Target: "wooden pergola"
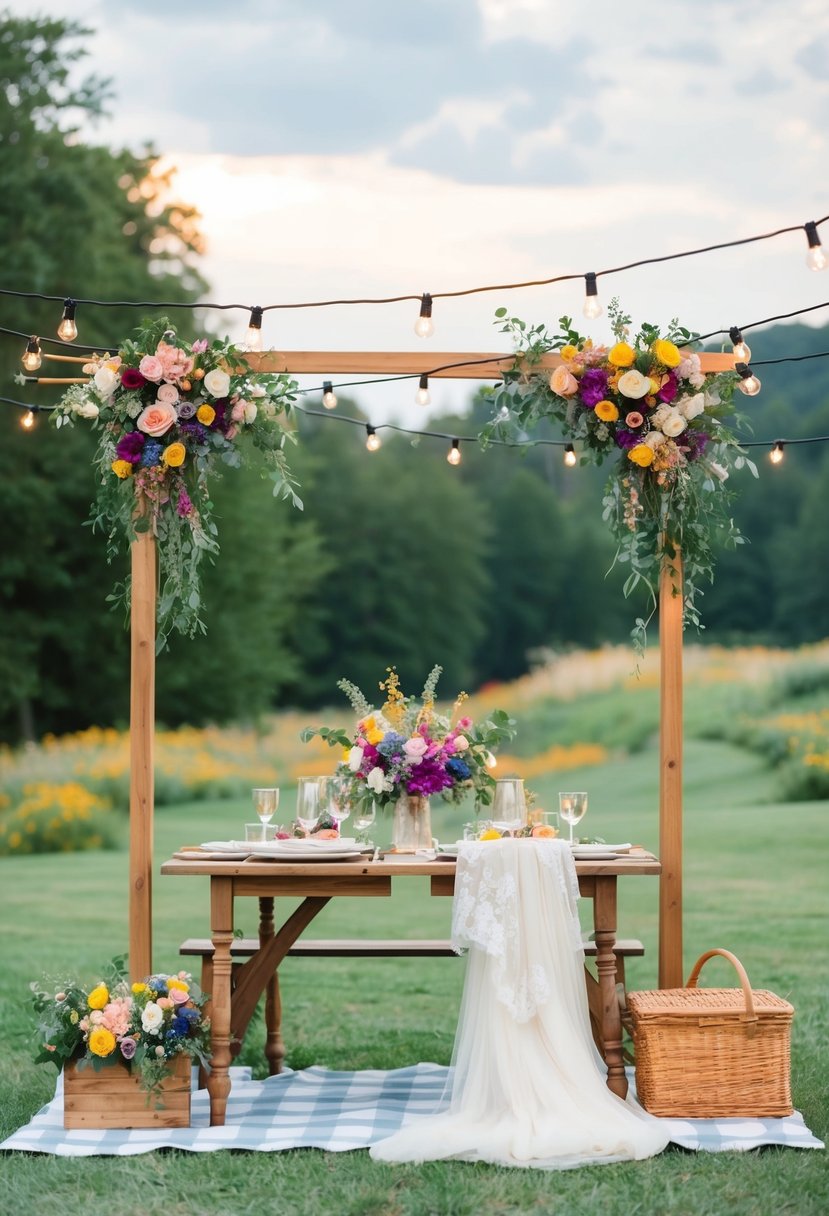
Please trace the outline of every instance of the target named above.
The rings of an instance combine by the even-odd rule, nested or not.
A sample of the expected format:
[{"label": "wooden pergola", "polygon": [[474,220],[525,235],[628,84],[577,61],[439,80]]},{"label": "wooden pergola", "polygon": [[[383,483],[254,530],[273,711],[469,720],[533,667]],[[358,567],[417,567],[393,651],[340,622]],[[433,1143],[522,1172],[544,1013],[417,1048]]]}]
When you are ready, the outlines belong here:
[{"label": "wooden pergola", "polygon": [[[137,535],[131,550],[132,597],[131,614],[129,947],[130,971],[134,979],[152,973],[152,876],[153,852],[155,696],[155,635],[157,567],[155,538],[148,532]],[[658,983],[661,988],[683,986],[682,869],[683,814],[683,715],[682,558],[662,570],[659,583],[660,723],[659,851],[662,864],[659,893]],[[514,355],[459,352],[268,352],[245,355],[252,371],[329,375],[428,375],[435,378],[497,380],[514,361]],[[732,354],[700,354],[701,368],[706,374],[734,370],[735,359]],[[558,355],[548,355],[527,371],[550,371],[561,362]]]}]

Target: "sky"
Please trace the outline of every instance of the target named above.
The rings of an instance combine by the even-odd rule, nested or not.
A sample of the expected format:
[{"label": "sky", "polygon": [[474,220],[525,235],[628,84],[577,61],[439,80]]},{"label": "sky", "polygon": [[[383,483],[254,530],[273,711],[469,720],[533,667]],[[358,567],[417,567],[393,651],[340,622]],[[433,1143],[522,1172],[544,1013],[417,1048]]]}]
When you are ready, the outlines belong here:
[{"label": "sky", "polygon": [[[829,213],[829,7],[821,0],[635,0],[564,4],[557,0],[182,0],[45,0],[10,4],[13,15],[66,16],[92,28],[85,66],[113,80],[112,115],[91,133],[96,140],[137,149],[149,141],[177,170],[174,189],[201,212],[211,301],[253,304],[447,291],[585,272],[804,223]],[[829,300],[829,274],[807,270],[803,232],[599,279],[602,300],[617,295],[636,322],[666,323],[673,316],[699,333],[745,323]],[[583,285],[577,282],[434,302],[435,336],[419,340],[414,333],[415,303],[266,313],[264,345],[278,349],[486,351],[510,349],[492,322],[499,305],[533,324],[572,314],[595,341],[608,338],[607,318],[582,319]],[[462,408],[473,385],[432,382],[432,409],[413,406],[414,385],[360,389],[359,402],[375,422],[395,416],[409,425],[427,424],[430,412]],[[233,336],[243,337],[248,317],[241,312]]]}]

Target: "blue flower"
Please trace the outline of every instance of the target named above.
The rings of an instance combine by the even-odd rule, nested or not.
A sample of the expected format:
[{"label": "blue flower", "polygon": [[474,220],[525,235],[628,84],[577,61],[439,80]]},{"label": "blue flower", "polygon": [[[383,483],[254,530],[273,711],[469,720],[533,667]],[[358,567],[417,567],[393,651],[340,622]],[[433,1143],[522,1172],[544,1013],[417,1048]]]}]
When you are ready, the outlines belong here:
[{"label": "blue flower", "polygon": [[465,780],[471,777],[471,770],[465,761],[457,757],[452,757],[446,763],[446,769],[452,776],[458,780]]},{"label": "blue flower", "polygon": [[401,753],[403,746],[406,741],[406,737],[394,731],[388,731],[383,738],[376,746],[379,753],[386,758],[391,758]]},{"label": "blue flower", "polygon": [[141,455],[140,462],[142,466],[151,466],[159,464],[163,448],[162,444],[153,439],[147,439],[144,445]]},{"label": "blue flower", "polygon": [[171,1029],[168,1033],[168,1037],[184,1037],[189,1033],[190,1027],[190,1019],[181,1015],[177,1015],[172,1019]]}]

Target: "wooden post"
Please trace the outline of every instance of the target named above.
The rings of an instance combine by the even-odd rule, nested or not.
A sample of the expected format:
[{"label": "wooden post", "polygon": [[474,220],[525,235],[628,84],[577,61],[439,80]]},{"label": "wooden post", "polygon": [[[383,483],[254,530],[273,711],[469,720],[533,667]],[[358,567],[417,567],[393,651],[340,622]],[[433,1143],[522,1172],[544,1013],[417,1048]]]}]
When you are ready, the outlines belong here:
[{"label": "wooden post", "polygon": [[682,901],[683,684],[682,659],[683,574],[681,553],[677,550],[674,560],[664,560],[660,574],[659,595],[660,678],[661,691],[660,714],[660,792],[659,823],[661,872],[659,906],[659,988],[675,988],[683,986]]},{"label": "wooden post", "polygon": [[156,541],[150,531],[138,534],[131,547],[131,687],[130,710],[130,863],[129,934],[129,969],[132,980],[139,980],[152,973],[152,866],[153,844],[155,680],[156,558]]}]

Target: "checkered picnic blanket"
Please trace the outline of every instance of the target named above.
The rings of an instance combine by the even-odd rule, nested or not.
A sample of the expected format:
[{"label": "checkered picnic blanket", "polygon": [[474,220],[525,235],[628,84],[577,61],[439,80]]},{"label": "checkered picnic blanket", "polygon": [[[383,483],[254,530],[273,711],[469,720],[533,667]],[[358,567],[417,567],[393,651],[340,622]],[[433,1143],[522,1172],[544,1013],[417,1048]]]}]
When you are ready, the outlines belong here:
[{"label": "checkered picnic blanket", "polygon": [[[254,1082],[247,1068],[231,1068],[232,1088],[224,1127],[210,1127],[207,1090],[193,1092],[190,1128],[133,1130],[63,1130],[62,1074],[59,1078],[54,1098],[33,1117],[32,1121],[0,1144],[0,1149],[47,1153],[61,1156],[136,1155],[167,1146],[200,1153],[226,1148],[271,1151],[307,1147],[343,1151],[366,1148],[395,1132],[406,1120],[436,1111],[446,1090],[449,1069],[423,1062],[415,1066],[389,1071],[333,1072],[318,1066]],[[825,1147],[809,1131],[799,1113],[785,1119],[666,1120],[672,1142],[685,1148],[708,1151],[741,1150],[772,1144],[801,1148]]]}]

